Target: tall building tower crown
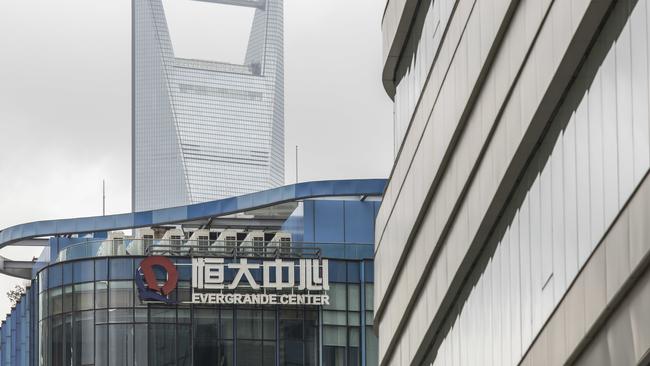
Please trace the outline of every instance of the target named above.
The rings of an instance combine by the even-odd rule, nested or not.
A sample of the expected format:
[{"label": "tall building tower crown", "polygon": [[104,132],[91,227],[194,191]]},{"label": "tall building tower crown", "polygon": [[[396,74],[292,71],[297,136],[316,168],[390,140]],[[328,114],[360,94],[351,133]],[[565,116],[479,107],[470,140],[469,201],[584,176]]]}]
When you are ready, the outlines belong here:
[{"label": "tall building tower crown", "polygon": [[244,61],[240,64],[182,58],[175,56],[162,0],[133,0],[132,101],[132,195],[133,211],[139,211],[202,202],[266,189],[284,184],[284,131],[283,0],[196,0],[233,6],[254,8],[254,15]]}]

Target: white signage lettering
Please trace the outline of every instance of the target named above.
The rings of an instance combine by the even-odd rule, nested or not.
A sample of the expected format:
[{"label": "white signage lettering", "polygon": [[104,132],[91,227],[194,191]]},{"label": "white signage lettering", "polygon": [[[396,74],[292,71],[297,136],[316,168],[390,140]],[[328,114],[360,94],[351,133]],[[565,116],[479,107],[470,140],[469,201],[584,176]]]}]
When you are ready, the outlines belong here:
[{"label": "white signage lettering", "polygon": [[328,267],[328,261],[324,260],[322,264],[322,276],[320,272],[321,266],[318,260],[302,259],[300,261],[300,283],[298,289],[303,290],[329,290]]},{"label": "white signage lettering", "polygon": [[[263,261],[263,286],[266,288],[273,288],[277,290],[281,290],[287,288],[293,288],[295,281],[294,279],[295,275],[293,270],[295,266],[294,261],[284,261],[280,259],[276,259],[275,261]],[[271,282],[270,270],[274,268],[275,277],[275,281]],[[283,280],[283,269],[287,269],[286,281]]]},{"label": "white signage lettering", "polygon": [[258,294],[220,293],[193,293],[192,303],[213,304],[226,304],[233,305],[249,304],[272,305],[330,305],[329,295],[319,294]]},{"label": "white signage lettering", "polygon": [[246,259],[241,259],[239,263],[230,263],[228,268],[237,269],[236,275],[232,283],[227,287],[230,289],[236,289],[241,281],[242,277],[246,277],[246,279],[251,288],[256,290],[259,289],[259,285],[255,281],[251,272],[251,270],[259,268],[259,264],[248,264]]},{"label": "white signage lettering", "polygon": [[193,272],[192,277],[192,284],[193,288],[210,289],[224,289],[224,258],[193,258],[192,268]]},{"label": "white signage lettering", "polygon": [[[301,259],[297,261],[279,259],[263,261],[259,263],[249,263],[246,257],[230,263],[225,263],[224,258],[207,258],[192,258],[192,303],[217,304],[322,305],[329,305],[329,296],[324,292],[329,290],[329,271],[328,260],[308,259]],[[255,279],[254,273],[260,274],[261,270],[261,286]],[[236,293],[237,289],[245,289],[252,293]],[[231,275],[232,281],[226,284],[227,273]],[[254,293],[258,291],[263,291],[263,293]],[[316,294],[311,292],[321,292]]]}]

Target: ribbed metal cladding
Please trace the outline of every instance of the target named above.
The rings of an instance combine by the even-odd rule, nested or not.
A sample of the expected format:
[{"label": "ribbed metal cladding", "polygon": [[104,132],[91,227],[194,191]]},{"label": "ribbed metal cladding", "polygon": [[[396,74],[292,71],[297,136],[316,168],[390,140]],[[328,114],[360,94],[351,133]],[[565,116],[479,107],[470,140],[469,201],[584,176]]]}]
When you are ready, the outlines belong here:
[{"label": "ribbed metal cladding", "polygon": [[[637,282],[633,264],[642,262],[647,244],[642,223],[647,223],[647,201],[630,201],[650,170],[650,121],[648,113],[650,1],[563,1],[459,0],[437,59],[427,61],[427,38],[409,43],[426,49],[403,53],[406,71],[397,84],[396,104],[403,100],[401,121],[396,117],[398,143],[402,144],[378,215],[375,258],[375,327],[379,335],[380,365],[520,365],[529,350],[534,350],[533,364],[561,365],[580,341],[590,342],[584,326],[604,312],[623,284]],[[629,315],[613,316],[589,352],[586,364],[638,364],[647,352],[646,332],[634,328],[647,320],[629,311]],[[599,271],[576,297],[569,289],[580,288],[580,277],[596,260]],[[428,18],[436,25],[435,16],[422,14],[424,36]],[[435,5],[425,1],[422,9],[436,13]]]},{"label": "ribbed metal cladding", "polygon": [[138,211],[196,203],[245,194],[278,186],[284,183],[284,100],[283,49],[283,0],[267,0],[264,8],[256,8],[243,65],[179,58],[175,57],[163,6],[162,0],[133,0],[133,61],[134,65],[133,86],[133,210]]}]

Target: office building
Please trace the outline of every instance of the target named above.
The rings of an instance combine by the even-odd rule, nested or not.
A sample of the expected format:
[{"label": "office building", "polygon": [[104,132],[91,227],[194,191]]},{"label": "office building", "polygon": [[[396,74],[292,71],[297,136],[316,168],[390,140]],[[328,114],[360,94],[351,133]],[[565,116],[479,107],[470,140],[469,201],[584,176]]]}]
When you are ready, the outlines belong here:
[{"label": "office building", "polygon": [[[264,190],[284,184],[284,87],[283,0],[211,0],[209,5],[217,7],[232,6],[255,9],[243,65],[215,61],[179,58],[175,54],[162,0],[132,0],[133,11],[132,88],[132,189],[133,211],[140,211],[198,203]],[[229,37],[229,33],[218,36]]]},{"label": "office building", "polygon": [[376,223],[374,323],[379,335],[379,365],[647,365],[650,346],[650,275],[647,271],[650,247],[650,183],[647,179],[650,162],[649,95],[650,5],[647,0],[457,0],[388,0],[382,22],[384,49],[383,83],[394,104],[396,157]]},{"label": "office building", "polygon": [[2,259],[0,272],[29,279],[32,285],[0,326],[0,365],[121,365],[239,365],[246,366],[269,365],[377,365],[377,343],[372,327],[374,221],[386,180],[345,180],[302,183],[220,200],[172,208],[116,215],[36,222],[13,226],[0,231],[0,245],[46,245],[43,254],[36,262],[19,262]]}]

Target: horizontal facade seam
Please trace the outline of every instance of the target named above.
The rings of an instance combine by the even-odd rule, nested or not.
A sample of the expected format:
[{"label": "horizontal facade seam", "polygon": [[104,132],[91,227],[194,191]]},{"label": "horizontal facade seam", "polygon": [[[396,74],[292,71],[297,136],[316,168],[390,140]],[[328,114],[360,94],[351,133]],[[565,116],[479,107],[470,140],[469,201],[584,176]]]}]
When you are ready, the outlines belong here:
[{"label": "horizontal facade seam", "polygon": [[[438,63],[437,62],[442,50],[445,45],[444,41],[446,40],[459,0],[456,0],[449,20],[441,38],[441,43],[436,51],[436,55],[427,73],[427,77],[421,93],[416,104],[415,111],[417,111],[424,97],[424,91],[426,89]],[[417,114],[418,113],[414,112],[412,116],[399,148],[394,158],[394,163],[388,177],[388,181],[390,182],[394,176],[396,170],[398,166],[398,162],[402,156],[404,146]],[[438,92],[436,94],[436,101],[438,98],[441,90],[444,84],[444,82],[453,62],[453,56],[445,71],[445,76],[438,88]],[[388,216],[385,221],[380,235],[382,238],[385,230],[386,223],[389,219],[394,209],[396,199],[393,199],[391,207],[389,209]],[[397,191],[397,197],[399,197],[405,182],[405,175],[399,183],[399,187]],[[414,153],[408,164],[407,173],[412,164],[415,156]],[[454,54],[458,47],[458,43],[454,49]],[[421,135],[418,140],[418,146],[422,137]],[[422,130],[426,129],[426,125]],[[432,115],[429,112],[429,117]],[[458,42],[460,44],[460,38]],[[389,188],[387,187],[387,193]]]},{"label": "horizontal facade seam", "polygon": [[384,5],[384,10],[382,12],[382,22],[383,22],[386,15],[386,14],[388,7],[391,2],[391,0],[386,0],[385,7]]},{"label": "horizontal facade seam", "polygon": [[[382,54],[383,61],[382,74],[382,83],[386,92],[391,99],[394,97],[395,87],[394,73],[399,61],[391,62],[391,59],[398,59],[406,44],[415,15],[416,10],[419,6],[422,0],[403,0],[403,6],[400,10],[399,14],[399,18],[394,27],[390,29],[391,38],[389,43],[384,38]],[[391,21],[386,22],[386,16],[390,10],[389,9],[397,0],[387,0],[381,22],[382,34],[386,34],[388,30],[386,27]]]},{"label": "horizontal facade seam", "polygon": [[[518,77],[527,61],[524,60],[516,77],[511,84],[506,97],[502,104],[484,144],[466,182],[458,197],[441,233],[434,250],[427,262],[424,269],[424,274],[417,283],[397,328],[394,336],[389,347],[394,348],[396,344],[397,335],[401,334],[408,322],[412,310],[416,304],[424,286],[429,278],[430,271],[436,261],[439,254],[442,249],[455,222],[458,212],[460,211],[466,196],[474,180],[486,152],[509,100],[511,94],[518,82]],[[504,38],[507,28],[520,1],[517,0],[510,3],[510,7],[506,13],[502,27],[497,34],[499,38],[499,47]],[[414,229],[409,238],[408,246],[412,245],[414,239],[417,235],[418,224],[414,224]],[[402,264],[410,253],[407,247],[402,254]],[[425,350],[420,346],[416,354],[423,358]],[[403,275],[400,271],[391,283],[394,287],[397,280]],[[388,295],[382,299],[382,310],[385,308],[388,301]],[[420,213],[422,217],[418,217],[418,223],[427,212],[423,209]],[[433,186],[429,193],[436,194],[438,188]],[[455,276],[449,288],[456,287],[452,284],[459,281]],[[423,208],[427,208],[427,204],[431,202],[427,195],[428,202],[423,202]],[[446,316],[442,316],[434,317],[434,324],[437,318],[446,318]],[[469,115],[471,108],[462,115]],[[498,50],[498,47],[493,50],[495,55]],[[446,298],[451,295],[448,291]],[[534,41],[530,48],[531,50],[534,45]],[[467,252],[472,251],[471,247]],[[485,69],[486,74],[489,69]]]},{"label": "horizontal facade seam", "polygon": [[[495,225],[506,210],[509,201],[516,192],[517,185],[521,178],[529,159],[534,155],[535,149],[525,142],[535,137],[525,135],[498,188],[504,192],[497,191],[480,225],[466,255],[458,268],[467,268],[472,267],[470,264],[480,260],[479,254],[487,240],[495,230]],[[563,95],[568,91],[574,79],[567,80],[561,76],[568,74],[574,75],[580,68],[579,62],[567,62],[566,57],[575,57],[579,52],[582,56],[587,53],[592,38],[584,37],[583,33],[593,34],[594,29],[584,29],[575,33],[569,46],[552,80],[537,109],[527,133],[536,134],[540,137],[536,140],[541,141],[547,129],[541,129],[533,124],[547,125],[546,121],[551,121],[550,117],[546,118],[544,114],[554,115],[561,102],[561,98],[555,97],[559,94],[554,90],[560,88],[565,89]],[[448,290],[442,303],[448,308],[439,310],[440,315],[437,324],[435,317],[426,333],[423,339],[428,339],[437,336],[441,330],[436,328],[449,317],[454,305],[462,291],[452,295]],[[457,271],[448,288],[462,288],[464,283],[471,277],[471,270],[464,273]],[[602,19],[610,1],[604,1],[594,5],[585,12],[596,12],[595,18]],[[426,342],[422,342],[414,358],[418,363],[430,349],[423,346]],[[549,7],[540,30],[544,25],[555,1]],[[554,108],[550,111],[542,106],[548,104],[555,104]],[[410,310],[415,306],[410,304],[411,308],[404,312],[408,317]],[[594,15],[583,16],[583,22],[585,18],[593,19]],[[556,98],[555,102],[549,102],[544,100]],[[573,71],[567,71],[562,68],[573,68]],[[593,24],[586,24],[586,28],[593,26]],[[497,207],[500,200],[503,204]],[[490,218],[493,222],[485,222]],[[528,148],[528,155],[524,150]],[[555,85],[559,83],[566,86]],[[474,258],[470,258],[473,254]]]},{"label": "horizontal facade seam", "polygon": [[[573,364],[579,357],[596,335],[605,325],[608,320],[627,297],[638,281],[644,274],[650,270],[650,251],[647,251],[625,281],[619,288],[592,325],[587,330],[582,339],[575,348],[571,350],[566,360],[566,364]],[[600,240],[595,250],[591,254],[586,265],[582,267],[557,305],[531,344],[522,357],[521,362],[525,362],[527,357],[531,357],[532,352],[534,351],[540,338],[546,335],[545,333],[549,331],[548,326],[554,319],[559,308],[564,305],[571,292],[577,290],[574,287],[582,275],[584,275],[589,266],[592,259],[598,251],[605,250],[603,243],[608,240],[608,236],[617,225],[630,224],[620,220],[623,215],[627,214],[631,203],[636,199],[641,199],[637,196],[640,190],[644,189],[644,185],[650,185],[650,170],[648,170],[645,175],[641,183],[636,187],[634,192],[626,202],[612,223],[607,229]]]},{"label": "horizontal facade seam", "polygon": [[[399,149],[394,159],[394,163],[388,178],[388,184],[385,191],[389,191],[393,176],[398,165],[397,162],[401,159],[404,146],[413,125],[419,107],[424,97],[424,90],[427,88],[437,62],[440,53],[445,44],[444,43],[448,34],[452,19],[455,14],[459,0],[456,0],[450,18],[444,31],[442,36],[440,45],[436,52],[434,60],[427,74],[427,78],[417,102],[412,116]],[[388,212],[388,216],[384,222],[379,238],[375,240],[379,245],[375,249],[375,253],[381,243],[387,224],[391,217],[395,207],[395,203],[399,197],[402,190],[408,174],[415,158],[415,152],[410,158],[405,175],[398,184],[397,196],[392,199],[392,204]],[[445,71],[445,76],[440,85],[436,94],[434,105],[435,106],[454,60],[453,55]],[[425,131],[433,112],[433,107],[428,114],[427,121],[421,132]],[[462,33],[454,49],[454,56],[462,39]],[[419,147],[423,134],[418,139],[417,146]],[[470,19],[468,19],[463,27],[465,27]],[[381,209],[382,209],[384,202],[383,200]]]},{"label": "horizontal facade seam", "polygon": [[[504,19],[486,59],[478,75],[477,80],[461,115],[456,129],[452,135],[447,149],[441,161],[440,166],[428,191],[418,211],[418,215],[396,266],[397,269],[402,265],[408,256],[409,249],[418,233],[417,229],[426,214],[429,205],[438,191],[442,179],[447,171],[448,166],[466,123],[473,109],[495,60],[499,48],[504,37],[511,17],[520,0],[514,0],[504,17]],[[375,319],[380,319],[393,288],[401,275],[401,271],[393,275],[389,283],[386,287],[385,293],[376,310]],[[458,210],[468,186],[461,193],[454,207],[454,212]],[[455,213],[451,214],[444,230],[449,229],[452,225]],[[479,158],[486,151],[489,144],[489,137],[483,145]],[[403,186],[415,158],[414,154],[402,184]],[[375,241],[381,242],[383,235],[388,225],[384,225],[381,237]],[[423,134],[418,142],[416,153],[420,145]],[[429,120],[433,112],[433,107],[429,114]],[[424,131],[428,127],[429,121],[425,125]],[[397,202],[399,196],[393,201]],[[374,248],[376,254],[378,248]],[[476,166],[480,165],[478,160]],[[391,213],[395,206],[393,205]]]}]

